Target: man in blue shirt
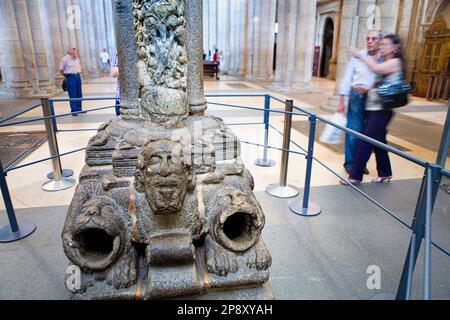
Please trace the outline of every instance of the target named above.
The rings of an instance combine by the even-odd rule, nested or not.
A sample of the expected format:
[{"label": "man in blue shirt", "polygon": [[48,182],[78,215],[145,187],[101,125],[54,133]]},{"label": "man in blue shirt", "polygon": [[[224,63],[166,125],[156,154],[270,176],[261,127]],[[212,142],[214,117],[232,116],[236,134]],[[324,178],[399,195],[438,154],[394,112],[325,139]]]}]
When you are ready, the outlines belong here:
[{"label": "man in blue shirt", "polygon": [[[375,85],[375,74],[371,72],[369,68],[361,61],[352,57],[347,66],[347,67],[338,87],[339,97],[339,103],[337,112],[344,112],[344,99],[346,95],[349,98],[347,112],[347,128],[351,129],[358,132],[363,132],[365,121],[365,109],[368,91]],[[378,63],[381,59],[379,51],[379,43],[381,39],[381,35],[379,30],[370,30],[366,38],[366,50],[362,50],[361,54],[371,58]],[[359,140],[354,136],[350,134],[346,134],[345,145],[345,158],[344,167],[347,173],[350,173],[355,156],[357,144]],[[363,173],[367,174],[369,173],[366,168]]]}]

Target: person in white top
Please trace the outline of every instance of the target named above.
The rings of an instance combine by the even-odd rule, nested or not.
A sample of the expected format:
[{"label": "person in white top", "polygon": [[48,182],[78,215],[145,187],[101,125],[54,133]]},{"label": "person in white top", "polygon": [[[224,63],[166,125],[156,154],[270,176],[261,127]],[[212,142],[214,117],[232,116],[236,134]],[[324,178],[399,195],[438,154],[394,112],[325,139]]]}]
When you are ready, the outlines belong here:
[{"label": "person in white top", "polygon": [[[364,128],[365,118],[365,108],[367,100],[367,94],[370,88],[374,87],[375,81],[375,75],[364,62],[352,57],[348,64],[344,74],[337,89],[340,95],[339,98],[338,112],[344,112],[344,99],[346,95],[349,98],[347,110],[347,127],[358,132],[362,132]],[[360,54],[365,56],[375,62],[381,62],[381,56],[379,52],[379,45],[381,34],[379,30],[370,30],[366,38],[366,50],[360,51]],[[350,134],[346,134],[345,145],[345,158],[344,167],[347,173],[351,172],[352,166],[355,156],[357,144],[359,140],[354,136]],[[364,174],[370,173],[366,168]]]},{"label": "person in white top", "polygon": [[[385,61],[381,63],[376,63],[371,59],[352,48],[348,50],[357,59],[364,63],[371,71],[380,76],[382,84],[391,84],[393,85],[404,82],[405,66],[401,40],[399,36],[394,34],[388,34],[381,40],[380,49]],[[349,181],[354,184],[359,184],[363,179],[363,169],[371,157],[372,152],[374,152],[377,166],[378,177],[371,182],[380,183],[389,182],[392,177],[392,170],[389,156],[386,150],[376,147],[369,143],[361,140],[357,148],[356,156],[354,160],[352,169],[349,175]],[[379,101],[377,107],[375,102],[372,107],[367,110],[367,120],[365,124],[363,134],[385,144],[389,124],[393,117],[393,111],[389,109],[384,109]],[[346,182],[341,181],[342,185]]]},{"label": "person in white top", "polygon": [[[82,98],[82,83],[80,75],[81,71],[81,65],[80,60],[77,55],[77,48],[71,48],[67,50],[67,55],[63,57],[60,64],[59,71],[65,78],[66,85],[69,96],[70,99],[77,98]],[[77,116],[78,112],[82,112],[82,103],[81,99],[76,101],[70,101],[71,112],[73,116]]]},{"label": "person in white top", "polygon": [[102,66],[101,69],[104,77],[105,76],[109,73],[109,68],[110,56],[106,49],[104,48],[100,55],[101,65]]}]

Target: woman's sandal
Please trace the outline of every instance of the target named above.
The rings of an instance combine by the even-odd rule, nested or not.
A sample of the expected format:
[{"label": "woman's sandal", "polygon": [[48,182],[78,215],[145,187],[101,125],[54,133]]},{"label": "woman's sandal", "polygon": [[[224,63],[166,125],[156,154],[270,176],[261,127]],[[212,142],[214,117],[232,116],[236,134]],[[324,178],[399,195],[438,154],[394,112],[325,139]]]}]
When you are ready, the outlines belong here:
[{"label": "woman's sandal", "polygon": [[378,177],[375,179],[371,180],[372,183],[389,183],[392,178],[392,176],[387,176],[389,177]]}]

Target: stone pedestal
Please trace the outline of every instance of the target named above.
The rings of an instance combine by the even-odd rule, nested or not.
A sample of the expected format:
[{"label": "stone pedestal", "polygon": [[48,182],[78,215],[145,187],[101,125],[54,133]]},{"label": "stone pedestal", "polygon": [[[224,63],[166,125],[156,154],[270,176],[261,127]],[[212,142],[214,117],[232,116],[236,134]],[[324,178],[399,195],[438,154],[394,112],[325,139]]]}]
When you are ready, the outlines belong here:
[{"label": "stone pedestal", "polygon": [[[205,115],[191,102],[204,99],[197,67],[201,61],[198,34],[201,30],[201,0],[190,0],[188,7],[185,0],[116,0],[116,11],[121,22],[119,40],[134,42],[137,55],[137,82],[128,88],[137,88],[137,107],[133,118],[126,109],[124,115],[102,125],[90,140],[86,150],[86,164],[81,172],[78,186],[68,212],[62,235],[64,250],[69,260],[81,270],[80,286],[72,288],[75,299],[160,299],[195,296],[214,291],[248,288],[234,293],[235,298],[246,295],[262,298],[268,291],[259,287],[268,281],[272,259],[260,235],[265,224],[265,216],[253,192],[254,182],[250,172],[243,165],[239,140],[220,118]],[[134,53],[128,48],[121,55],[133,57]],[[132,70],[130,65],[123,81],[132,81],[128,77]],[[134,30],[131,34],[128,23],[134,18]]]}]

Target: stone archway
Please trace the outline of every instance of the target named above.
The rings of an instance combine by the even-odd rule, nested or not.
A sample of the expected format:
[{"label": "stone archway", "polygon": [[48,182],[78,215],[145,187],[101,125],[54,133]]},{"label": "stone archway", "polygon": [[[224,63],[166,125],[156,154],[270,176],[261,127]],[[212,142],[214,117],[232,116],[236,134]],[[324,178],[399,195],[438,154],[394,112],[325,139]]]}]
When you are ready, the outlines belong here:
[{"label": "stone archway", "polygon": [[332,57],[333,50],[334,34],[334,25],[333,20],[329,17],[327,17],[324,24],[323,31],[322,44],[323,42],[322,49],[321,59],[320,66],[320,70],[319,77],[327,77],[330,71],[329,68],[329,63]]}]

